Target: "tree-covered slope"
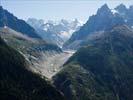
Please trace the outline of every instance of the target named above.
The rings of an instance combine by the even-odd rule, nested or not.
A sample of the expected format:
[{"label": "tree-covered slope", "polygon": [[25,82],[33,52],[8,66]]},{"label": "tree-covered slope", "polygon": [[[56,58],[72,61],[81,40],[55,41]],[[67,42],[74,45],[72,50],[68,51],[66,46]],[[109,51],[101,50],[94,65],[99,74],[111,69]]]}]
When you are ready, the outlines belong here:
[{"label": "tree-covered slope", "polygon": [[133,36],[133,31],[129,28],[126,26],[116,26],[111,30],[103,33],[99,36],[92,39],[92,44],[89,46],[84,47],[77,51],[68,61],[64,66],[64,67],[54,78],[53,76],[55,86],[62,91],[69,100],[132,100],[133,98],[133,93],[132,95],[133,87]]},{"label": "tree-covered slope", "polygon": [[3,100],[63,100],[64,98],[54,87],[49,84],[51,83],[44,81],[46,80],[37,75],[27,70],[28,69],[28,65],[24,59],[25,58],[16,51],[5,44],[1,38],[0,39],[0,99]]}]

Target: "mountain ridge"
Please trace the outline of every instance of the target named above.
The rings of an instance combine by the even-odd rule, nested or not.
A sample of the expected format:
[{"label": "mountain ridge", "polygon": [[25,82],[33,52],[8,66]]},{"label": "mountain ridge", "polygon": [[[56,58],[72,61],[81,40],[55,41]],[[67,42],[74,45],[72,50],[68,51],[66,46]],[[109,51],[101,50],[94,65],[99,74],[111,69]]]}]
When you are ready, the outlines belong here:
[{"label": "mountain ridge", "polygon": [[6,10],[2,8],[4,7],[0,6],[0,20],[1,18],[0,23],[0,27],[6,27],[7,26],[13,29],[26,35],[33,38],[40,38],[41,40],[41,38],[31,26],[27,24],[24,20],[20,19],[19,19],[15,16]]},{"label": "mountain ridge", "polygon": [[81,24],[77,19],[76,19],[72,21],[68,21],[64,19],[61,20],[57,22],[55,21],[50,20],[46,22],[43,21],[45,20],[40,19],[40,20],[33,18],[29,18],[27,21],[27,23],[35,28],[38,33],[45,41],[50,42],[51,42],[58,45],[58,46],[62,47],[63,43],[69,39],[72,33],[80,28]]},{"label": "mountain ridge", "polygon": [[28,70],[28,66],[29,66],[27,62],[23,56],[15,50],[7,45],[6,44],[0,37],[0,71],[1,69],[0,78],[0,98],[3,100],[12,100],[10,99],[17,100],[36,100],[40,99],[45,100],[60,100],[65,99],[61,93],[48,82],[44,79],[46,78],[41,78],[39,75],[35,74]]},{"label": "mountain ridge", "polygon": [[70,100],[107,100],[132,100],[133,96],[131,92],[133,89],[132,85],[133,79],[131,78],[133,74],[133,59],[132,55],[133,47],[133,40],[132,42],[133,36],[133,31],[128,26],[122,25],[124,26],[117,26],[115,27],[111,30],[101,34],[100,36],[92,39],[92,44],[88,46],[85,46],[79,49],[66,63],[61,71],[56,75],[53,78],[55,86],[64,93],[66,98]]},{"label": "mountain ridge", "polygon": [[[72,48],[73,50],[72,45],[73,47],[76,43],[77,45],[77,47],[82,47],[79,45],[83,43],[79,41],[83,41],[86,40],[87,37],[89,37],[89,34],[93,34],[93,33],[101,31],[105,31],[109,30],[113,27],[119,25],[123,25],[125,24],[129,26],[129,27],[133,27],[132,26],[131,22],[132,18],[133,17],[129,17],[132,15],[132,11],[133,11],[131,8],[133,7],[131,5],[128,9],[124,8],[122,4],[120,5],[115,8],[114,7],[115,11],[115,12],[110,9],[107,4],[105,4],[100,8],[98,9],[96,14],[89,17],[88,21],[81,27],[79,31],[74,32],[70,39],[66,42],[65,43],[63,46],[65,48],[71,49]],[[117,10],[121,8],[119,6],[122,6],[122,9],[125,9],[124,13],[123,11],[122,13],[120,10]],[[129,11],[126,11],[127,9]],[[76,48],[74,49],[79,49],[77,48]],[[122,14],[123,13],[125,14]]]}]

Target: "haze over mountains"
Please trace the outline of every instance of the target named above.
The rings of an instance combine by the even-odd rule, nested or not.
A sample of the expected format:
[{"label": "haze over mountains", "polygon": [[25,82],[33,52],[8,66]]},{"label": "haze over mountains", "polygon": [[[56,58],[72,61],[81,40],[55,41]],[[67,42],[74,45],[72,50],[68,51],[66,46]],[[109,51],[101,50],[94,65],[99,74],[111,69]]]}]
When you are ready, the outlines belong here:
[{"label": "haze over mountains", "polygon": [[78,30],[79,30],[79,29],[82,24],[81,22],[80,22],[76,19],[72,21],[68,21],[64,19],[60,20],[59,22],[55,22],[51,20],[47,21],[49,22],[44,22],[44,21],[40,19],[41,20],[38,20],[34,18],[29,18],[27,21],[27,23],[33,27],[34,27],[37,32],[45,41],[50,42],[56,44],[61,47],[62,47],[62,46],[64,43],[65,42],[71,37],[72,33]]},{"label": "haze over mountains", "polygon": [[133,5],[128,8],[123,4],[119,5],[115,9],[110,9],[107,4],[105,4],[99,8],[96,14],[89,17],[88,21],[83,25],[77,20],[71,21],[71,22],[63,19],[57,23],[53,21],[44,22],[43,20],[33,19],[35,18],[29,18],[27,22],[19,19],[9,12],[0,7],[0,69],[0,97],[3,100],[41,100],[39,99],[46,100],[133,100],[133,93],[132,95],[133,88],[133,24]]}]

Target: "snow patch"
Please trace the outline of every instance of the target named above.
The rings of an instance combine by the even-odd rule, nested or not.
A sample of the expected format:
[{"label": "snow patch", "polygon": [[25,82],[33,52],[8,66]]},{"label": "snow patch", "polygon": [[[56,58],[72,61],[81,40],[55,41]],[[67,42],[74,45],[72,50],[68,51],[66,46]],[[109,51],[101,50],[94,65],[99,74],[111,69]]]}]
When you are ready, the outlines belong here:
[{"label": "snow patch", "polygon": [[110,11],[114,14],[118,13],[119,12],[114,9],[113,9]]}]

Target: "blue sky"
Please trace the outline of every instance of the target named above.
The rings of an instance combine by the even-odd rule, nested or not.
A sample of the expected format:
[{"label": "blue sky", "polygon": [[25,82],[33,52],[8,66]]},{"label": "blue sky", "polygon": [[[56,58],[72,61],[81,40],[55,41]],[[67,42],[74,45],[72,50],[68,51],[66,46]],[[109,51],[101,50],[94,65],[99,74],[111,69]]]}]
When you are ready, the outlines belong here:
[{"label": "blue sky", "polygon": [[107,3],[110,8],[114,8],[115,7],[121,3],[126,4],[124,5],[128,6],[133,4],[133,0],[2,0],[1,3],[3,7],[12,13],[19,18],[26,20],[27,18],[31,17],[39,19],[50,20],[55,20],[66,19],[71,20],[76,18],[84,22],[86,22],[88,20],[89,16],[96,13],[97,9],[103,5],[103,4]]}]

